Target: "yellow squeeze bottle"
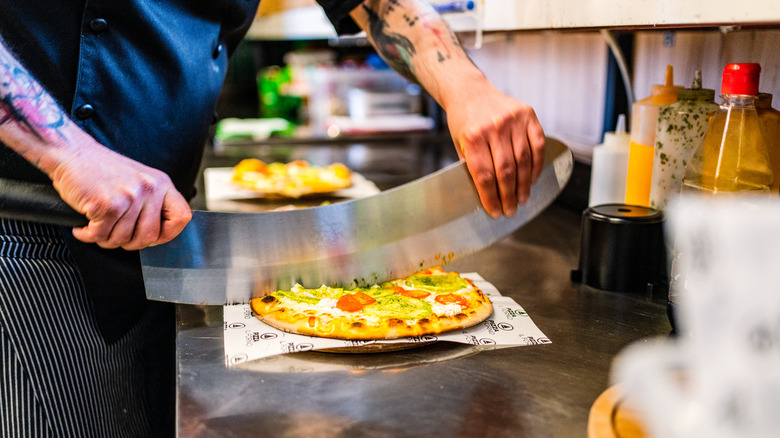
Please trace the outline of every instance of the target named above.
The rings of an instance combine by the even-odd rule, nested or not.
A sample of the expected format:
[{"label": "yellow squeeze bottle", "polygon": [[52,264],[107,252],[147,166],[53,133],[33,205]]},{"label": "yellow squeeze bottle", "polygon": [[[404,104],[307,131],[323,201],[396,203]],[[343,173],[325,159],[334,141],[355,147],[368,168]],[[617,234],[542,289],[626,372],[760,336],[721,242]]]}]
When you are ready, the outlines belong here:
[{"label": "yellow squeeze bottle", "polygon": [[677,94],[683,87],[673,85],[673,66],[667,65],[665,85],[652,85],[650,96],[634,103],[632,107],[632,116],[630,134],[630,145],[626,186],[626,194],[625,203],[630,205],[649,206],[654,156],[655,136],[660,106],[671,104],[677,100]]}]

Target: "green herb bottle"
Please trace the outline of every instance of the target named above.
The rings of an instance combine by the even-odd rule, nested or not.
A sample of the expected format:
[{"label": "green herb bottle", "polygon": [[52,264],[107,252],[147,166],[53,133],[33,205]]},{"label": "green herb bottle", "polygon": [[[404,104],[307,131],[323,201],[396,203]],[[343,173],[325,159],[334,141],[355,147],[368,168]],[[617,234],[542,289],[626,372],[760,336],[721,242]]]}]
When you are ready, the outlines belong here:
[{"label": "green herb bottle", "polygon": [[679,195],[686,166],[688,162],[699,147],[707,129],[709,118],[720,107],[714,102],[715,90],[702,88],[701,70],[696,70],[691,88],[678,90],[677,101],[660,107],[655,137],[655,146],[650,195],[650,207],[663,211],[670,200]]}]

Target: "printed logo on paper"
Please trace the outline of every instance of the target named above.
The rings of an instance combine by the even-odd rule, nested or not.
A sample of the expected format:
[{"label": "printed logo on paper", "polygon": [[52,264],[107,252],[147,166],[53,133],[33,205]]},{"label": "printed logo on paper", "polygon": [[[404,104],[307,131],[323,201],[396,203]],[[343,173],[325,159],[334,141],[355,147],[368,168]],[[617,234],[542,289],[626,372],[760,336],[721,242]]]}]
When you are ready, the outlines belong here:
[{"label": "printed logo on paper", "polygon": [[282,353],[290,353],[310,351],[314,349],[314,345],[310,343],[298,343],[300,344],[292,343],[282,343],[281,346]]},{"label": "printed logo on paper", "polygon": [[504,331],[510,331],[514,330],[514,326],[506,322],[499,322],[497,325],[499,329],[503,330]]},{"label": "printed logo on paper", "polygon": [[526,345],[551,344],[551,339],[545,337],[535,338],[532,336],[521,335],[520,336],[521,341]]},{"label": "printed logo on paper", "polygon": [[479,346],[482,345],[496,345],[497,343],[494,339],[488,338],[476,338],[478,337],[471,335],[466,336],[466,338],[468,344]]},{"label": "printed logo on paper", "polygon": [[506,322],[499,322],[497,323],[493,320],[487,320],[483,322],[483,323],[489,334],[491,335],[495,334],[500,331],[514,331],[514,326]]},{"label": "printed logo on paper", "polygon": [[249,331],[247,331],[245,335],[246,346],[250,346],[258,342],[263,341],[272,340],[278,337],[278,335],[274,333],[264,333]]},{"label": "printed logo on paper", "polygon": [[228,361],[230,365],[234,365],[243,363],[247,361],[248,360],[248,356],[244,353],[240,353],[229,358]]},{"label": "printed logo on paper", "polygon": [[301,343],[295,345],[295,351],[298,352],[309,351],[313,349],[314,345],[310,343]]},{"label": "printed logo on paper", "polygon": [[345,345],[347,346],[354,347],[358,347],[376,343],[376,340],[344,340]]},{"label": "printed logo on paper", "polygon": [[524,311],[520,309],[510,308],[503,308],[502,310],[504,314],[508,319],[512,319],[522,317],[528,317],[528,314]]},{"label": "printed logo on paper", "polygon": [[496,323],[492,319],[488,319],[483,322],[483,324],[487,330],[489,334],[493,335],[493,334],[497,333],[499,329]]},{"label": "printed logo on paper", "polygon": [[410,338],[410,341],[414,343],[420,343],[437,341],[438,337],[434,335],[428,334],[429,335],[425,335],[417,337]]}]

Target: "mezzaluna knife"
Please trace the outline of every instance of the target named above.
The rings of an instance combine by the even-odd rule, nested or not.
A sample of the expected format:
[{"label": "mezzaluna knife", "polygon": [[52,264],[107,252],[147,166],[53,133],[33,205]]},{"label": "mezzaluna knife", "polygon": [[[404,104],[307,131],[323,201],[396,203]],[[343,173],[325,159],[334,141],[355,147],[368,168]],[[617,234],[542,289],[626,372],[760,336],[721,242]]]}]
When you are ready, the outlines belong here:
[{"label": "mezzaluna knife", "polygon": [[[372,196],[334,204],[296,210],[249,213],[194,211],[192,220],[176,238],[166,244],[142,249],[140,255],[146,292],[149,299],[180,303],[213,305],[245,303],[252,298],[280,289],[288,289],[296,283],[312,288],[323,284],[348,287],[363,286],[405,276],[426,268],[444,264],[488,246],[525,224],[552,203],[569,180],[573,167],[573,157],[567,147],[555,139],[547,138],[545,166],[527,201],[513,217],[491,218],[483,209],[464,162],[457,163],[417,180]],[[51,190],[27,187],[20,191],[17,182],[0,181],[0,216],[72,226],[84,226],[85,218],[72,210]],[[35,198],[45,200],[29,208],[30,192]],[[12,198],[20,196],[24,200],[20,203]]]}]

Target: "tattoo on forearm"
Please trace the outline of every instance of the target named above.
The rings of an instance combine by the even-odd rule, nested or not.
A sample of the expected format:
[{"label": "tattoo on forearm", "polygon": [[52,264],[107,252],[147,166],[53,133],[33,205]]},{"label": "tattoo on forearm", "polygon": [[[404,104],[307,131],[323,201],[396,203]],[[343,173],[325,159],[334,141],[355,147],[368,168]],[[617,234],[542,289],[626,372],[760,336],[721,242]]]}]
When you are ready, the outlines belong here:
[{"label": "tattoo on forearm", "polygon": [[[370,36],[374,42],[379,53],[394,69],[409,79],[417,82],[414,65],[412,61],[413,56],[417,53],[417,49],[407,37],[391,30],[387,17],[401,13],[404,21],[411,28],[421,26],[434,37],[430,40],[435,48],[438,62],[445,62],[453,57],[453,49],[460,46],[459,42],[454,33],[445,26],[437,26],[432,23],[427,15],[411,8],[405,8],[402,4],[402,0],[387,0],[383,5],[383,14],[378,13],[380,1],[370,1],[363,4],[363,8],[368,16]],[[430,7],[430,14],[436,13]]]},{"label": "tattoo on forearm", "polygon": [[[396,33],[390,32],[386,21],[381,18],[376,12],[364,4],[363,7],[369,18],[369,27],[368,31],[379,54],[397,71],[408,79],[417,82],[411,61],[411,56],[415,54],[416,50],[410,40],[404,36]],[[397,3],[395,0],[388,3],[388,7],[391,11]]]},{"label": "tattoo on forearm", "polygon": [[43,140],[42,136],[35,127],[35,126],[30,123],[18,108],[16,108],[12,95],[6,94],[0,101],[0,126],[9,122],[16,122],[26,131],[31,133],[36,136],[39,140]]},{"label": "tattoo on forearm", "polygon": [[14,59],[4,50],[0,49],[0,125],[9,124],[14,124],[24,132],[28,132],[43,141],[50,136],[64,137],[60,129],[67,124],[68,119],[53,99],[29,73]]},{"label": "tattoo on forearm", "polygon": [[441,62],[451,58],[452,54],[450,48],[444,42],[440,29],[434,28],[426,21],[422,24],[431,31],[435,36],[437,40],[437,45],[436,43],[438,57],[438,61]]}]

